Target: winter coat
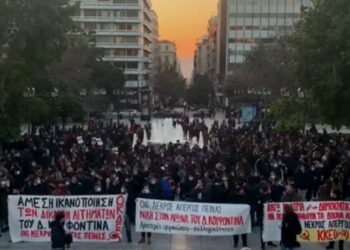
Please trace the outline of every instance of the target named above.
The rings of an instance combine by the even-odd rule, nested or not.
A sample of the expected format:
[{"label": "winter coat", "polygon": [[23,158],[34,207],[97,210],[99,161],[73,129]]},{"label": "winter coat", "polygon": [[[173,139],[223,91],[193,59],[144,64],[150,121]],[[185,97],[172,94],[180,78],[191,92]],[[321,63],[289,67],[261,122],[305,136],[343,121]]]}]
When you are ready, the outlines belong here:
[{"label": "winter coat", "polygon": [[65,247],[65,238],[66,236],[65,231],[63,225],[58,221],[52,221],[51,223],[50,221],[51,235],[51,245],[52,249],[64,249]]},{"label": "winter coat", "polygon": [[281,235],[281,241],[282,245],[286,248],[293,248],[300,247],[300,245],[297,241],[297,235],[300,234],[302,230],[300,222],[296,213],[292,213],[285,216],[284,217],[282,222]]}]

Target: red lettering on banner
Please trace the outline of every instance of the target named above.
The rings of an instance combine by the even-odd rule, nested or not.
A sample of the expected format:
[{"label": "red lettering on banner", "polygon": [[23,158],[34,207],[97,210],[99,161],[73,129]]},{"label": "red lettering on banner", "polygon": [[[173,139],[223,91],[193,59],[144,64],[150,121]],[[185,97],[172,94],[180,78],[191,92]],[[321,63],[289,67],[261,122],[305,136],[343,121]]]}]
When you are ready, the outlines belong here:
[{"label": "red lettering on banner", "polygon": [[280,207],[280,204],[272,203],[268,204],[267,205],[267,211],[270,212],[275,212],[279,211]]},{"label": "red lettering on banner", "polygon": [[[140,218],[142,219],[149,220],[153,220],[154,218],[154,213],[151,211],[140,211]],[[158,220],[158,218],[155,219]]]},{"label": "red lettering on banner", "polygon": [[27,208],[25,208],[24,211],[24,216],[27,217],[38,217],[37,209]]},{"label": "red lettering on banner", "polygon": [[330,220],[335,220],[342,219],[344,218],[344,214],[341,212],[328,212],[327,215],[327,219]]},{"label": "red lettering on banner", "polygon": [[85,238],[83,239],[96,240],[104,240],[106,239],[106,235],[105,233],[97,232],[85,232],[83,237]]},{"label": "red lettering on banner", "polygon": [[191,223],[194,224],[200,224],[200,216],[196,215],[191,215]]},{"label": "red lettering on banner", "polygon": [[125,196],[121,195],[116,198],[117,208],[117,213],[119,214],[123,214],[123,210],[125,202],[124,197]]},{"label": "red lettering on banner", "polygon": [[30,232],[30,237],[33,238],[45,238],[50,237],[51,233],[50,231],[44,230],[33,230],[31,231]]},{"label": "red lettering on banner", "polygon": [[74,239],[81,239],[81,233],[79,232],[72,232],[72,235]]},{"label": "red lettering on banner", "polygon": [[317,237],[318,241],[335,241],[343,239],[344,240],[348,240],[349,238],[349,232],[345,230],[342,230],[330,229],[328,230],[318,230],[317,233]]},{"label": "red lettering on banner", "polygon": [[277,220],[280,220],[278,221],[283,220],[283,214],[281,213],[277,214],[276,215]]},{"label": "red lettering on banner", "polygon": [[21,230],[20,232],[20,236],[23,237],[29,237],[30,235],[29,236],[29,231],[27,230]]},{"label": "red lettering on banner", "polygon": [[273,213],[269,213],[267,216],[267,219],[270,220],[275,220],[275,217]]},{"label": "red lettering on banner", "polygon": [[206,216],[203,216],[202,219],[202,225],[207,225],[207,220]]},{"label": "red lettering on banner", "polygon": [[219,226],[238,225],[244,225],[244,221],[242,217],[231,217],[213,216],[209,216],[209,220],[208,224],[210,225]]},{"label": "red lettering on banner", "polygon": [[158,221],[162,220],[165,221],[169,221],[170,219],[170,215],[168,213],[156,212],[155,215],[155,220]]},{"label": "red lettering on banner", "polygon": [[188,216],[186,215],[175,214],[171,214],[170,219],[171,222],[182,223],[186,224],[189,223]]},{"label": "red lettering on banner", "polygon": [[304,203],[302,202],[295,202],[291,204],[295,212],[301,211],[305,211]]}]

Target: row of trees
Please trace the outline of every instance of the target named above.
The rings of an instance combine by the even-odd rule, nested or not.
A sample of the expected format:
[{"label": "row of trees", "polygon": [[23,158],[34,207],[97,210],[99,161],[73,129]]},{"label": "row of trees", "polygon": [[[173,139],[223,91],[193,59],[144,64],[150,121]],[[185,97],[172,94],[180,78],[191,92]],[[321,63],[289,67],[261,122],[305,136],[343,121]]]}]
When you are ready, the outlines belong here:
[{"label": "row of trees", "polygon": [[226,92],[230,97],[234,96],[232,90],[239,87],[247,88],[265,88],[270,90],[273,95],[269,98],[273,100],[271,111],[277,120],[280,127],[286,129],[302,127],[307,122],[313,122],[326,123],[339,128],[343,125],[350,125],[350,117],[346,111],[350,103],[350,73],[349,69],[350,53],[350,33],[349,29],[350,17],[349,11],[350,7],[350,1],[334,0],[336,1],[319,0],[314,2],[314,7],[305,11],[302,19],[297,25],[294,32],[290,37],[282,39],[271,45],[260,45],[255,48],[241,67],[236,69],[234,77],[227,82]]},{"label": "row of trees", "polygon": [[123,74],[108,63],[101,61],[102,51],[91,47],[71,18],[77,6],[68,5],[68,0],[35,0],[31,1],[13,0],[9,1],[0,0],[0,142],[10,140],[18,136],[21,124],[27,122],[35,125],[52,124],[57,121],[58,116],[63,123],[69,117],[81,121],[84,116],[83,106],[88,107],[94,88],[104,88],[107,95],[112,96],[113,88],[121,88],[124,83]]},{"label": "row of trees", "polygon": [[159,98],[160,103],[164,106],[173,107],[178,106],[182,106],[185,100],[191,106],[203,107],[207,107],[210,103],[210,98],[215,98],[214,85],[210,78],[206,75],[198,75],[194,77],[193,83],[189,86],[186,85],[186,79],[176,71],[175,67],[172,67],[162,71],[156,75],[154,83],[154,92]]}]

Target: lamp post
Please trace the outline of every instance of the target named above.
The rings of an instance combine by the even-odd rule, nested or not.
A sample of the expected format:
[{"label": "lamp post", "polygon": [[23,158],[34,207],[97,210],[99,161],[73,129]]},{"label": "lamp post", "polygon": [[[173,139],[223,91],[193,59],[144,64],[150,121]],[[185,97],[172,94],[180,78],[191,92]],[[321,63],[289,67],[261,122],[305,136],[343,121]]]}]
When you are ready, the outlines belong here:
[{"label": "lamp post", "polygon": [[300,86],[297,90],[298,96],[299,98],[303,99],[303,123],[304,128],[303,130],[305,135],[306,131],[306,109],[307,105],[306,100],[307,102],[306,98],[306,94],[307,94],[306,90],[303,90]]}]

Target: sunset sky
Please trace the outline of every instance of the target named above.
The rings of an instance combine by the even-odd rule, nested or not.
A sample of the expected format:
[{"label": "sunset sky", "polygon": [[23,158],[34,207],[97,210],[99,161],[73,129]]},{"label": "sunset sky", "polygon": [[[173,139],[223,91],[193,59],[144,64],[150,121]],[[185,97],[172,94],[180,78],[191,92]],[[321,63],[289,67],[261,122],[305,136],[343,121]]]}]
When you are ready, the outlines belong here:
[{"label": "sunset sky", "polygon": [[196,40],[206,34],[207,25],[210,17],[216,15],[217,11],[217,0],[152,0],[153,7],[158,14],[160,33],[160,39],[165,39],[173,41],[177,44],[177,53],[181,60],[183,75],[190,80],[193,67],[193,55],[194,53]]}]

